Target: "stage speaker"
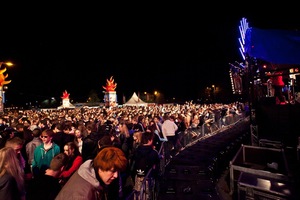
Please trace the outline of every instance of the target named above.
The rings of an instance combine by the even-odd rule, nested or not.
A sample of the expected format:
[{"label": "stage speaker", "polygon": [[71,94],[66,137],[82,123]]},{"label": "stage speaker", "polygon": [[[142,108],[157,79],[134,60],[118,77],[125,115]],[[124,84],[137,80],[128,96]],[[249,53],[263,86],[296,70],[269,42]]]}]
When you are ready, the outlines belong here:
[{"label": "stage speaker", "polygon": [[295,92],[299,92],[300,90],[300,75],[295,75],[296,79],[295,77],[295,81],[294,88]]},{"label": "stage speaker", "polygon": [[261,105],[275,105],[276,103],[276,97],[262,97],[260,100]]}]

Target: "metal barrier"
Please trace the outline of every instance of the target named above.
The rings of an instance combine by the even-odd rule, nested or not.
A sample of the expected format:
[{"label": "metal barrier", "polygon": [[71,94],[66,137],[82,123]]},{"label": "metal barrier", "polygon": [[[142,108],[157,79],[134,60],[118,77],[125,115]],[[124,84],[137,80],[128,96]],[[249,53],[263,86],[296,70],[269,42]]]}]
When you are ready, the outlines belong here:
[{"label": "metal barrier", "polygon": [[183,146],[186,146],[192,144],[192,143],[200,138],[214,134],[215,134],[224,130],[228,128],[240,120],[245,118],[245,116],[236,114],[237,115],[229,115],[219,119],[220,120],[217,120],[213,123],[205,123],[201,126],[196,128],[189,128],[185,131],[183,139],[182,144],[186,144]]},{"label": "metal barrier", "polygon": [[[200,139],[205,139],[205,138],[218,133],[222,131],[231,127],[232,125],[245,118],[245,116],[236,114],[237,115],[229,115],[225,117],[215,121],[216,122],[210,124],[206,123],[199,127],[195,128],[188,128],[185,132],[181,142],[186,147],[192,145]],[[163,142],[159,151],[160,159],[161,157],[159,175],[155,178],[151,176],[152,168],[144,178],[140,191],[133,190],[131,194],[125,200],[156,200],[158,196],[159,192],[159,178],[164,174],[166,165],[169,164],[165,157],[164,144],[166,142]]]},{"label": "metal barrier", "polygon": [[159,185],[158,187],[159,182],[158,177],[162,176],[164,173],[166,164],[166,160],[164,154],[164,142],[163,141],[160,149],[158,153],[159,153],[160,159],[159,173],[157,177],[151,177],[151,174],[153,169],[150,169],[144,178],[141,186],[140,191],[138,191],[134,189],[133,190],[130,195],[125,199],[127,200],[147,200],[145,199],[152,200],[157,199],[157,196],[159,192]]}]

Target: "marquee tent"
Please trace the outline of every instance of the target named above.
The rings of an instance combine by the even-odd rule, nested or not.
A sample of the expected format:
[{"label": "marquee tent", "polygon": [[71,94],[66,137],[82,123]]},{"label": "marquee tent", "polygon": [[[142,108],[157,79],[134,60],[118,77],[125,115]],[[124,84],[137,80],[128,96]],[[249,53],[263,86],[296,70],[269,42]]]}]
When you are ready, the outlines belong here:
[{"label": "marquee tent", "polygon": [[72,109],[76,107],[72,104],[70,103],[69,103],[64,103],[60,106],[56,108],[59,109]]},{"label": "marquee tent", "polygon": [[135,92],[134,92],[131,98],[124,104],[122,105],[125,106],[146,106],[149,104],[143,101],[137,96]]}]

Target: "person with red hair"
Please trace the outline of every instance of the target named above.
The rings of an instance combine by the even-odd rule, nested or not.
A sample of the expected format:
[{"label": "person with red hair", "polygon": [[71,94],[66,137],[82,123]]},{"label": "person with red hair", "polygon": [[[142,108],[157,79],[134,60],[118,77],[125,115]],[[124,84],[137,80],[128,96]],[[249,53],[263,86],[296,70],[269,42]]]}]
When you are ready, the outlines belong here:
[{"label": "person with red hair", "polygon": [[111,146],[103,148],[97,155],[94,159],[90,159],[84,162],[80,167],[70,178],[63,187],[57,196],[55,200],[62,200],[87,199],[91,200],[108,199],[109,194],[108,186],[119,179],[117,179],[121,171],[126,171],[128,161],[123,151],[119,148]]}]

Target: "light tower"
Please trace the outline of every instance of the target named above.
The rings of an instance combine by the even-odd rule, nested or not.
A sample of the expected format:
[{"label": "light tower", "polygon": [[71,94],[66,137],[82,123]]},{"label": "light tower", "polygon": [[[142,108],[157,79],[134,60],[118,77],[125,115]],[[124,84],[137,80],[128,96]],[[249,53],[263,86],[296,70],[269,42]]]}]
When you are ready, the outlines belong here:
[{"label": "light tower", "polygon": [[105,106],[110,107],[112,106],[113,107],[117,106],[117,97],[115,89],[116,89],[117,83],[114,83],[114,80],[112,75],[109,80],[107,78],[107,82],[105,87],[104,85],[103,87],[105,90],[104,94],[105,92],[104,98]]},{"label": "light tower", "polygon": [[4,111],[5,94],[4,89],[4,85],[8,84],[12,81],[10,80],[6,80],[6,79],[8,76],[8,74],[4,75],[4,74],[6,71],[6,67],[2,68],[3,63],[4,64],[8,66],[12,66],[13,64],[9,62],[0,62],[0,113],[3,113]]}]

